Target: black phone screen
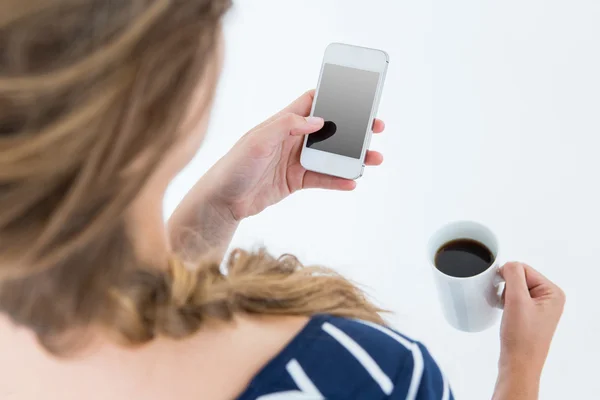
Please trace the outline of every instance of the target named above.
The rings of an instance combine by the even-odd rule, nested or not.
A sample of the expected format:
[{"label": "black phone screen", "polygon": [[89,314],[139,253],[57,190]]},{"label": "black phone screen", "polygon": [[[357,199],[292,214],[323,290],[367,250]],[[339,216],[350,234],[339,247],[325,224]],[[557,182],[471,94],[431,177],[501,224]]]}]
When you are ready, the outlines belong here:
[{"label": "black phone screen", "polygon": [[307,147],[357,159],[361,157],[363,144],[367,133],[380,75],[378,72],[368,71],[327,63],[324,66],[314,111],[314,116],[321,117],[326,121],[322,129],[308,136]]}]

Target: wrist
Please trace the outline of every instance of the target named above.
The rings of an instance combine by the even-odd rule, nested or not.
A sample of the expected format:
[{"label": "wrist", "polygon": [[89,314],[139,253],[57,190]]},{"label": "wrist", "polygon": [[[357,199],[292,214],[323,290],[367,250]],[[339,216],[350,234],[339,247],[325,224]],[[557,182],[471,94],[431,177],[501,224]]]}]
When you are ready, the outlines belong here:
[{"label": "wrist", "polygon": [[[497,389],[504,388],[500,391],[507,391],[511,396],[506,399],[536,399],[539,392],[539,388],[542,368],[530,358],[522,357],[501,357],[499,364],[499,368],[497,385]],[[506,397],[499,397],[500,400]]]},{"label": "wrist", "polygon": [[493,400],[537,400],[539,395],[540,375],[530,368],[512,364],[513,365],[505,365],[500,367],[493,397]]},{"label": "wrist", "polygon": [[216,224],[222,225],[224,227],[237,227],[242,218],[238,218],[233,212],[231,206],[224,202],[217,196],[208,196],[205,202],[207,208],[205,212],[205,217],[212,221]]},{"label": "wrist", "polygon": [[221,192],[222,188],[219,182],[219,177],[209,171],[196,184],[192,191],[197,192],[192,196],[198,199],[195,203],[196,212],[200,221],[206,221],[210,226],[227,228],[228,227],[236,227],[242,219],[236,217],[232,210],[231,205],[223,199]]},{"label": "wrist", "polygon": [[512,364],[500,366],[499,369],[499,376],[500,376],[512,379],[516,378],[524,380],[528,382],[539,383],[541,372],[538,368],[534,368],[530,366],[524,365],[520,363],[518,364],[512,363]]},{"label": "wrist", "polygon": [[183,200],[172,216],[168,223],[171,242],[173,250],[193,259],[208,253],[216,252],[222,256],[226,250],[239,223],[226,204],[209,190],[211,186],[200,183]]},{"label": "wrist", "polygon": [[499,362],[499,374],[510,375],[515,374],[539,381],[543,366],[543,362],[540,362],[529,354],[517,355],[509,355],[501,354]]},{"label": "wrist", "polygon": [[226,182],[230,180],[227,177],[228,173],[223,173],[225,169],[221,165],[222,159],[202,177],[195,186],[201,193],[203,203],[208,205],[212,216],[217,217],[223,223],[227,225],[236,225],[243,220],[246,216],[239,212],[235,202],[236,196],[234,195],[235,191]]}]

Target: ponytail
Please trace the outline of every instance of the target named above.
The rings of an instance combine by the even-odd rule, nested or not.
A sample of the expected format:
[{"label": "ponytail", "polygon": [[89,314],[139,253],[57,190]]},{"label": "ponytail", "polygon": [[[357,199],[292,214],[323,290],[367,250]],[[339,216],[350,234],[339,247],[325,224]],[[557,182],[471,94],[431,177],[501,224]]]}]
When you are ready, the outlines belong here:
[{"label": "ponytail", "polygon": [[193,335],[206,323],[231,321],[235,313],[271,315],[310,315],[324,313],[346,317],[358,318],[378,323],[384,323],[379,314],[380,310],[369,301],[361,290],[332,270],[320,267],[304,268],[295,257],[287,255],[277,259],[270,256],[263,250],[254,254],[241,250],[234,250],[227,261],[227,274],[223,273],[218,262],[206,260],[193,268],[174,257],[170,262],[169,269],[165,271],[142,269],[134,271],[118,288],[114,288],[109,292],[112,303],[111,311],[104,321],[105,328],[112,332],[119,342],[129,346],[143,344],[157,337],[180,339]]}]

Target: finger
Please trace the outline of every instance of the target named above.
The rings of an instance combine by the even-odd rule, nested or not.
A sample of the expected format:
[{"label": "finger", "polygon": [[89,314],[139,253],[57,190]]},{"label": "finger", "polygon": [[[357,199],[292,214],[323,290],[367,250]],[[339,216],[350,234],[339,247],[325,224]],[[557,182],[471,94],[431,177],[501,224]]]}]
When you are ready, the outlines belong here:
[{"label": "finger", "polygon": [[305,189],[316,188],[332,190],[345,191],[350,191],[356,189],[356,182],[354,181],[322,174],[311,171],[306,171],[303,181],[303,188]]},{"label": "finger", "polygon": [[385,129],[385,122],[379,119],[375,119],[373,123],[372,129],[373,133],[377,133],[375,134],[382,133]]},{"label": "finger", "polygon": [[536,299],[547,296],[552,298],[561,299],[564,303],[564,292],[555,284],[538,271],[527,264],[523,264],[525,272],[526,280],[531,298]]},{"label": "finger", "polygon": [[499,271],[506,282],[504,295],[506,303],[508,304],[515,301],[520,301],[530,299],[529,289],[527,283],[524,265],[516,262],[512,262],[504,265]]},{"label": "finger", "polygon": [[548,284],[552,284],[552,282],[550,281],[538,271],[526,264],[522,263],[525,272],[526,282],[529,290],[541,285]]},{"label": "finger", "polygon": [[376,151],[372,151],[368,150],[366,155],[365,158],[365,165],[370,166],[378,166],[382,164],[384,159],[383,155],[380,153]]},{"label": "finger", "polygon": [[313,89],[306,92],[289,105],[279,112],[265,121],[258,125],[249,132],[252,132],[258,130],[271,123],[283,115],[283,114],[290,113],[296,114],[302,116],[308,116],[311,110],[313,101],[314,100],[315,90]]},{"label": "finger", "polygon": [[266,137],[279,139],[286,135],[301,135],[313,133],[322,128],[324,124],[324,119],[317,117],[305,117],[292,113],[288,113],[282,115],[278,118],[262,128],[261,127],[262,134]]}]

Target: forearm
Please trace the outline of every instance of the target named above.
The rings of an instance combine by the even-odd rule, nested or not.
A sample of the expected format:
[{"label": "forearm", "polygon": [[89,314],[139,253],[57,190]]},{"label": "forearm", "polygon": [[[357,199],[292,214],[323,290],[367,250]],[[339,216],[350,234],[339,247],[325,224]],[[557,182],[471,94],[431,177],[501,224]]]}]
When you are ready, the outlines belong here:
[{"label": "forearm", "polygon": [[526,367],[520,366],[512,366],[510,367],[501,367],[499,373],[493,397],[493,400],[538,400],[539,388],[540,374]]},{"label": "forearm", "polygon": [[201,179],[182,201],[168,221],[168,229],[172,250],[188,260],[194,260],[204,255],[223,256],[229,245],[239,223],[233,216],[230,211],[211,194],[211,185]]}]

